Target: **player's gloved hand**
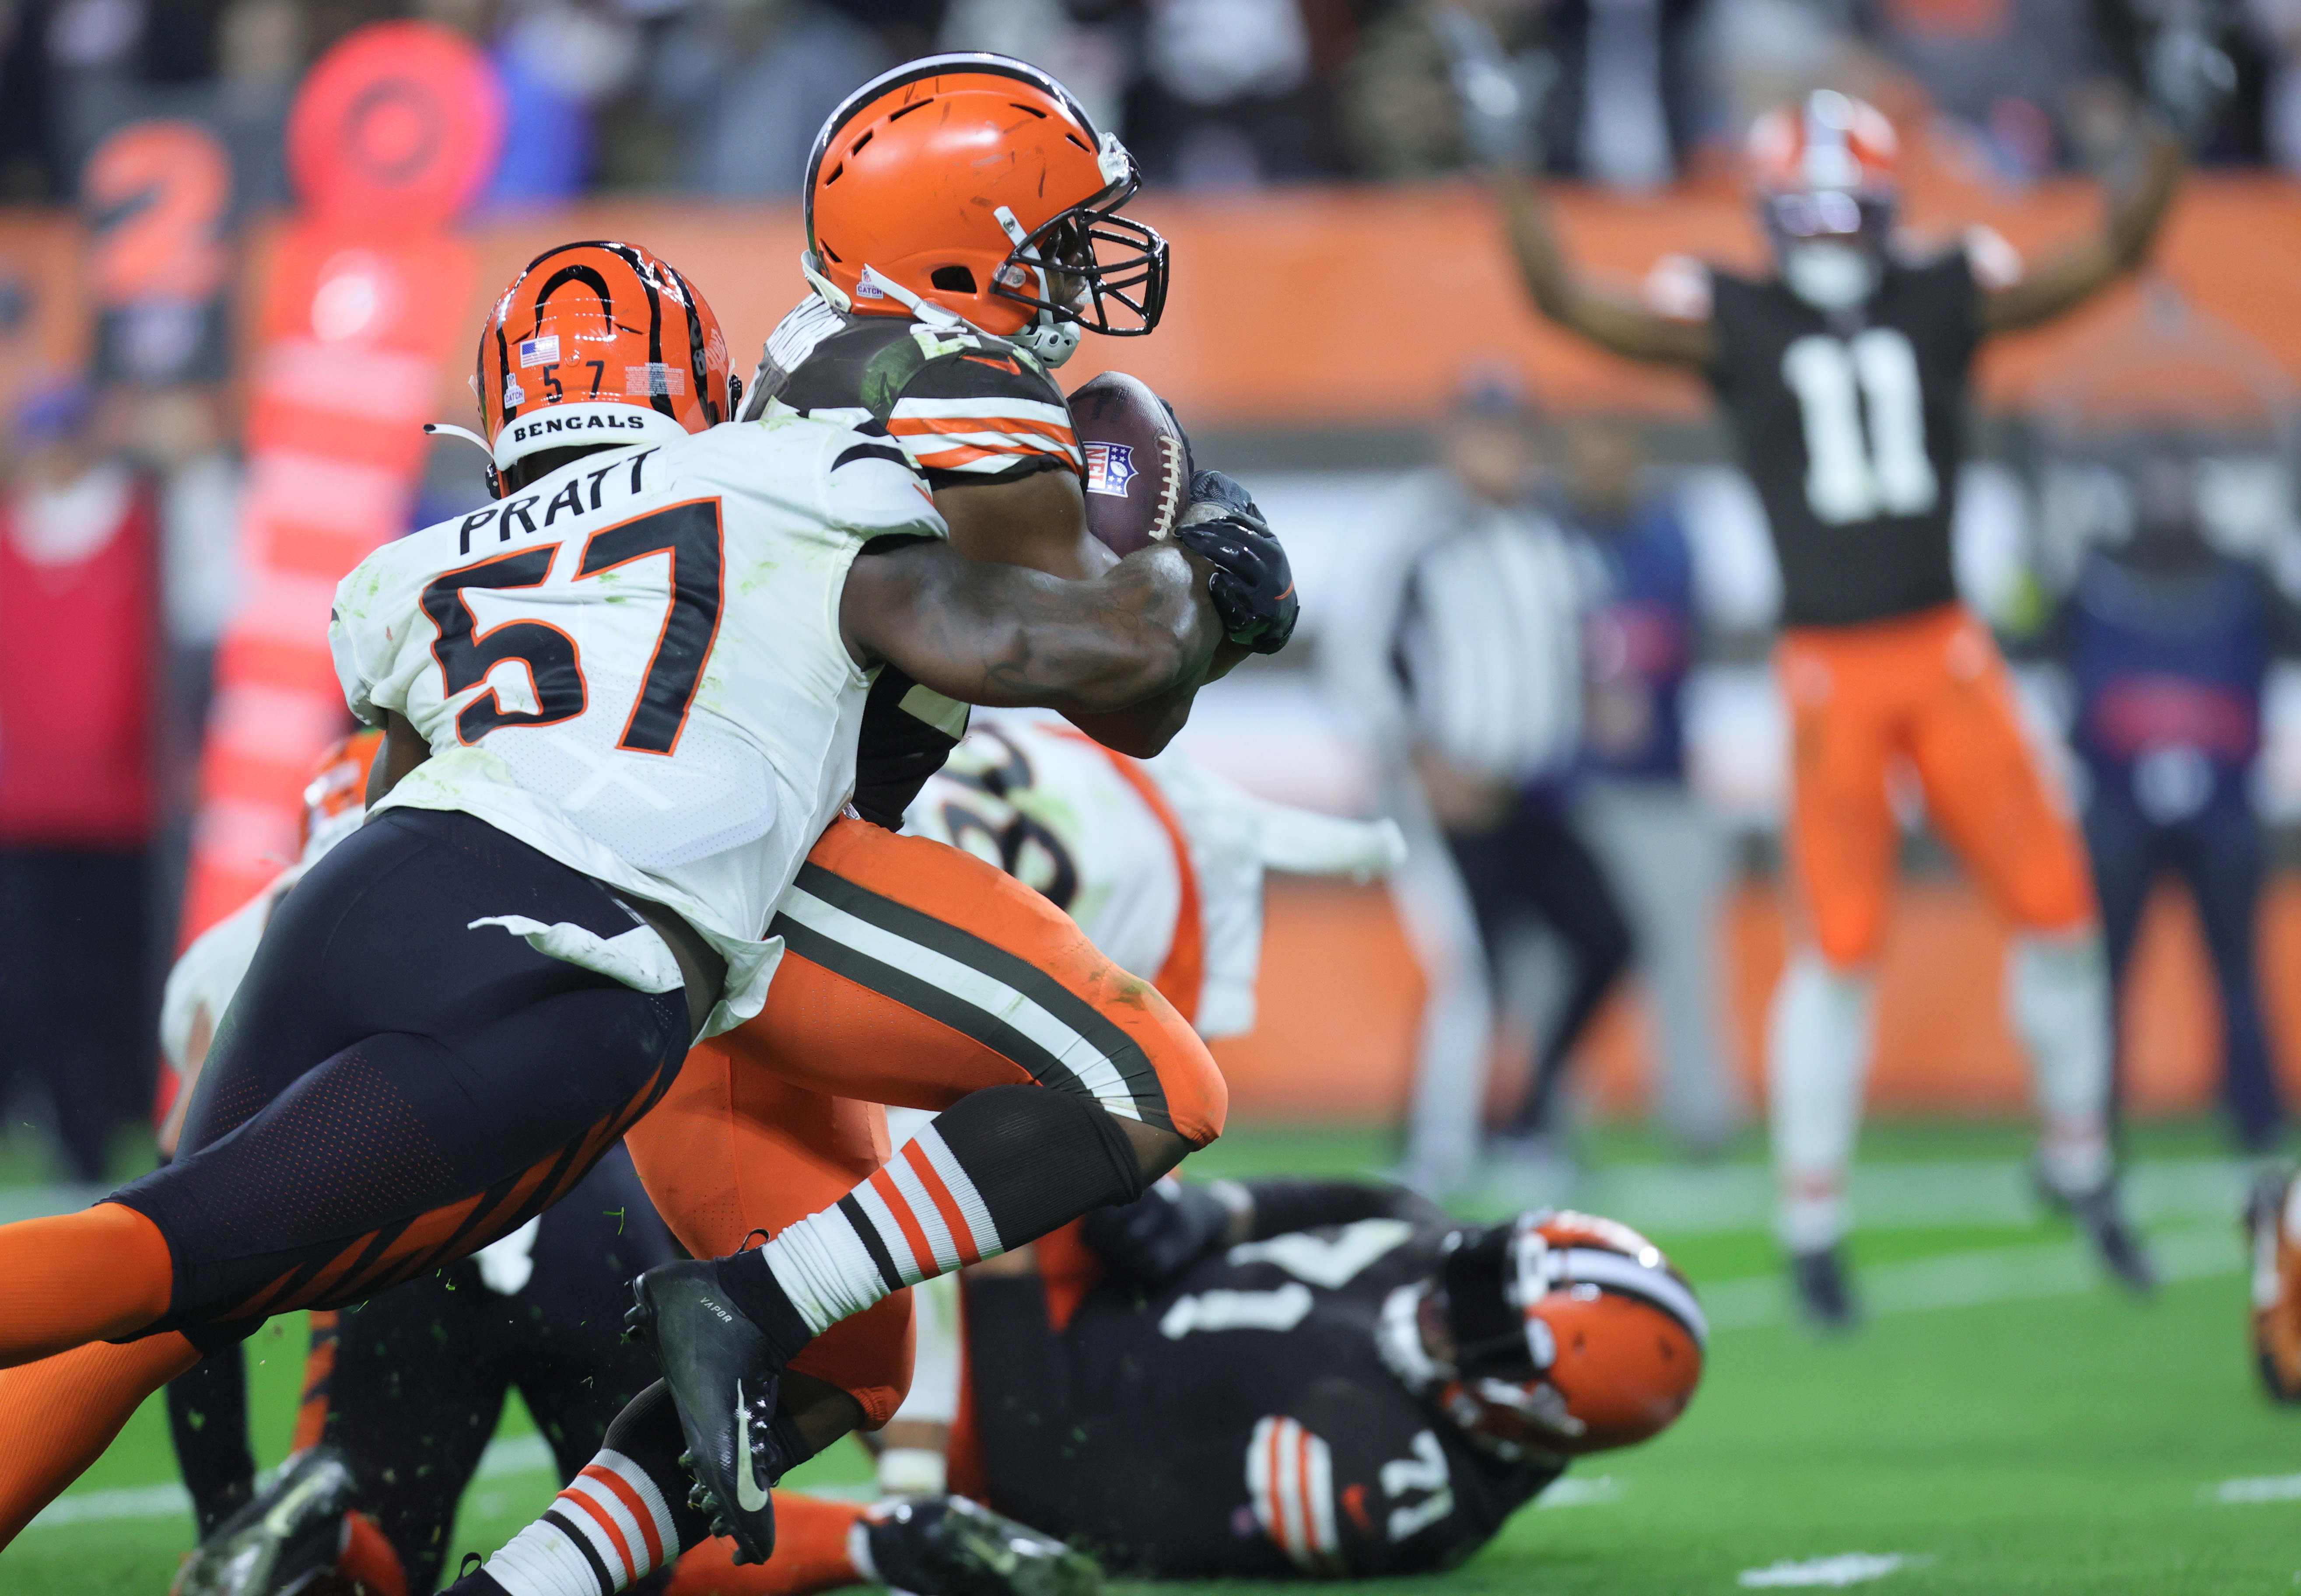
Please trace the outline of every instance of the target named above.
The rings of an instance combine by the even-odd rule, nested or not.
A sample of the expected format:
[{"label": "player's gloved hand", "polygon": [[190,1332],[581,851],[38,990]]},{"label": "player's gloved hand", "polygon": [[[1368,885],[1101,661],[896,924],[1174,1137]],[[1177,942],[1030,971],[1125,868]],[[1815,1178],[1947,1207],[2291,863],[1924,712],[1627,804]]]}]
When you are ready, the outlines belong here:
[{"label": "player's gloved hand", "polygon": [[1233,1210],[1206,1188],[1186,1185],[1171,1178],[1160,1181],[1134,1203],[1092,1210],[1083,1220],[1083,1240],[1110,1268],[1150,1289],[1161,1286],[1209,1250],[1226,1240]]},{"label": "player's gloved hand", "polygon": [[1192,500],[1171,539],[1217,567],[1209,582],[1209,595],[1229,640],[1255,653],[1274,654],[1285,646],[1299,617],[1299,605],[1287,556],[1244,487],[1222,473],[1205,470],[1195,474],[1192,483]]}]

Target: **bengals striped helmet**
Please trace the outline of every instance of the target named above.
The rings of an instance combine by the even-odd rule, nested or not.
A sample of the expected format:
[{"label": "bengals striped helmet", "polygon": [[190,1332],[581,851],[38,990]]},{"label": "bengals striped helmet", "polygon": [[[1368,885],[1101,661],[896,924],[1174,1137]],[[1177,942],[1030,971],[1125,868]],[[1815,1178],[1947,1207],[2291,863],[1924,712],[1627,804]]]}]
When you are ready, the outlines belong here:
[{"label": "bengals striped helmet", "polygon": [[361,825],[364,817],[364,798],[370,773],[383,740],[383,732],[367,728],[334,741],[316,760],[304,793],[299,828],[299,854],[307,860],[317,857]]},{"label": "bengals striped helmet", "polygon": [[638,245],[588,240],[547,249],[524,268],[497,301],[481,331],[473,380],[487,447],[498,471],[541,451],[675,439],[715,425],[733,414],[728,347],[710,305],[678,272]]},{"label": "bengals striped helmet", "polygon": [[1117,214],[1141,185],[1137,164],[1115,135],[1098,131],[1080,103],[1051,76],[1017,59],[979,52],[928,56],[892,70],[856,90],[824,122],[810,154],[804,186],[807,247],[802,270],[824,298],[841,312],[916,314],[932,304],[986,332],[1017,339],[1051,365],[1068,356],[1083,330],[1118,336],[1148,334],[1160,320],[1167,282],[1167,244],[1151,227]]},{"label": "bengals striped helmet", "polygon": [[1569,1211],[1540,1210],[1464,1235],[1443,1266],[1443,1316],[1453,1346],[1452,1374],[1438,1392],[1442,1408],[1472,1439],[1505,1454],[1578,1455],[1636,1443],[1660,1433],[1685,1410],[1702,1374],[1708,1327],[1693,1290],[1653,1242],[1618,1222]]}]

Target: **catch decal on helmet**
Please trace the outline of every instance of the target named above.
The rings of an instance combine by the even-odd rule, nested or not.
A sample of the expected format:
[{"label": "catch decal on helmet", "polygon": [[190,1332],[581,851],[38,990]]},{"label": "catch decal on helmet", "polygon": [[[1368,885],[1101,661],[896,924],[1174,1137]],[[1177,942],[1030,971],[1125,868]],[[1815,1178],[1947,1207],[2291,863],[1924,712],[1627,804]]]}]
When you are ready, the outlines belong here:
[{"label": "catch decal on helmet", "polygon": [[1006,56],[971,53],[929,56],[895,69],[858,89],[828,120],[816,139],[806,174],[807,276],[827,302],[844,313],[921,315],[932,305],[982,330],[1017,340],[1052,365],[1069,355],[1083,329],[1122,337],[1149,333],[1164,310],[1168,247],[1152,228],[1118,214],[1141,185],[1135,162],[1114,135],[1098,131],[1079,102],[1046,72]]}]

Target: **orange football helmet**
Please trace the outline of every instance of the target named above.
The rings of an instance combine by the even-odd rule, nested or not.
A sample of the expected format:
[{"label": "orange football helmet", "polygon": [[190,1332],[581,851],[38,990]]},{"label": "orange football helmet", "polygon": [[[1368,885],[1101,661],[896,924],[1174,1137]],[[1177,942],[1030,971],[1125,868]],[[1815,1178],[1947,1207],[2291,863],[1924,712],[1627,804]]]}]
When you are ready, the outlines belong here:
[{"label": "orange football helmet", "polygon": [[1765,230],[1791,290],[1826,311],[1848,311],[1877,288],[1892,230],[1896,202],[1897,140],[1890,122],[1871,105],[1836,91],[1823,89],[1808,95],[1801,105],[1770,110],[1754,122],[1747,140],[1748,164]]},{"label": "orange football helmet", "polygon": [[1464,1235],[1443,1266],[1441,1311],[1453,1352],[1452,1370],[1435,1393],[1443,1410],[1473,1439],[1507,1455],[1577,1455],[1636,1443],[1668,1427],[1686,1407],[1702,1375],[1707,1324],[1692,1288],[1651,1241],[1618,1222],[1569,1211],[1540,1210]]},{"label": "orange football helmet", "polygon": [[1836,91],[1820,90],[1809,94],[1800,105],[1774,107],[1755,120],[1746,138],[1746,154],[1753,180],[1763,193],[1832,191],[1890,197],[1897,183],[1898,140],[1890,121],[1871,104]]},{"label": "orange football helmet", "polygon": [[609,240],[562,244],[535,257],[498,297],[481,333],[474,381],[486,446],[498,472],[540,451],[655,440],[668,441],[706,430],[732,415],[739,388],[731,381],[727,345],[708,303],[677,271],[638,246]]},{"label": "orange football helmet", "polygon": [[1114,135],[1098,131],[1079,102],[1051,76],[1018,60],[985,53],[930,55],[891,71],[858,89],[824,122],[810,154],[804,186],[807,247],[801,267],[822,297],[844,313],[914,313],[933,304],[984,331],[1020,341],[1051,365],[1068,356],[1083,329],[1122,337],[1149,333],[1160,320],[1167,282],[1167,244],[1152,228],[1117,213],[1141,186],[1137,164]]},{"label": "orange football helmet", "polygon": [[336,843],[364,823],[364,796],[370,773],[383,740],[382,731],[367,728],[337,740],[317,758],[304,793],[298,840],[300,854],[309,860]]}]

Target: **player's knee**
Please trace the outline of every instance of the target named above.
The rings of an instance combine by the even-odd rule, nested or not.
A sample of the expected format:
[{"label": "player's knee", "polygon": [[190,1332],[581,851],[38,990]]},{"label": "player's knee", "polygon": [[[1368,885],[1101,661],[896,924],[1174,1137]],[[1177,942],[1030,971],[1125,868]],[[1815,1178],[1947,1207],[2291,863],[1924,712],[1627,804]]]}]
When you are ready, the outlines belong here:
[{"label": "player's knee", "polygon": [[2091,935],[2098,921],[2098,912],[2089,876],[2072,851],[2072,857],[2049,866],[2023,872],[2012,882],[2008,906],[2014,918],[2023,930],[2039,937],[2079,940]]},{"label": "player's knee", "polygon": [[1834,973],[1851,974],[1874,966],[1882,950],[1884,923],[1882,914],[1864,913],[1818,916],[1814,939],[1816,948]]},{"label": "player's knee", "polygon": [[1167,1123],[1186,1144],[1175,1158],[1208,1145],[1220,1136],[1227,1116],[1227,1083],[1203,1040],[1176,1015],[1171,1031],[1151,1052],[1151,1062],[1159,1082]]}]

